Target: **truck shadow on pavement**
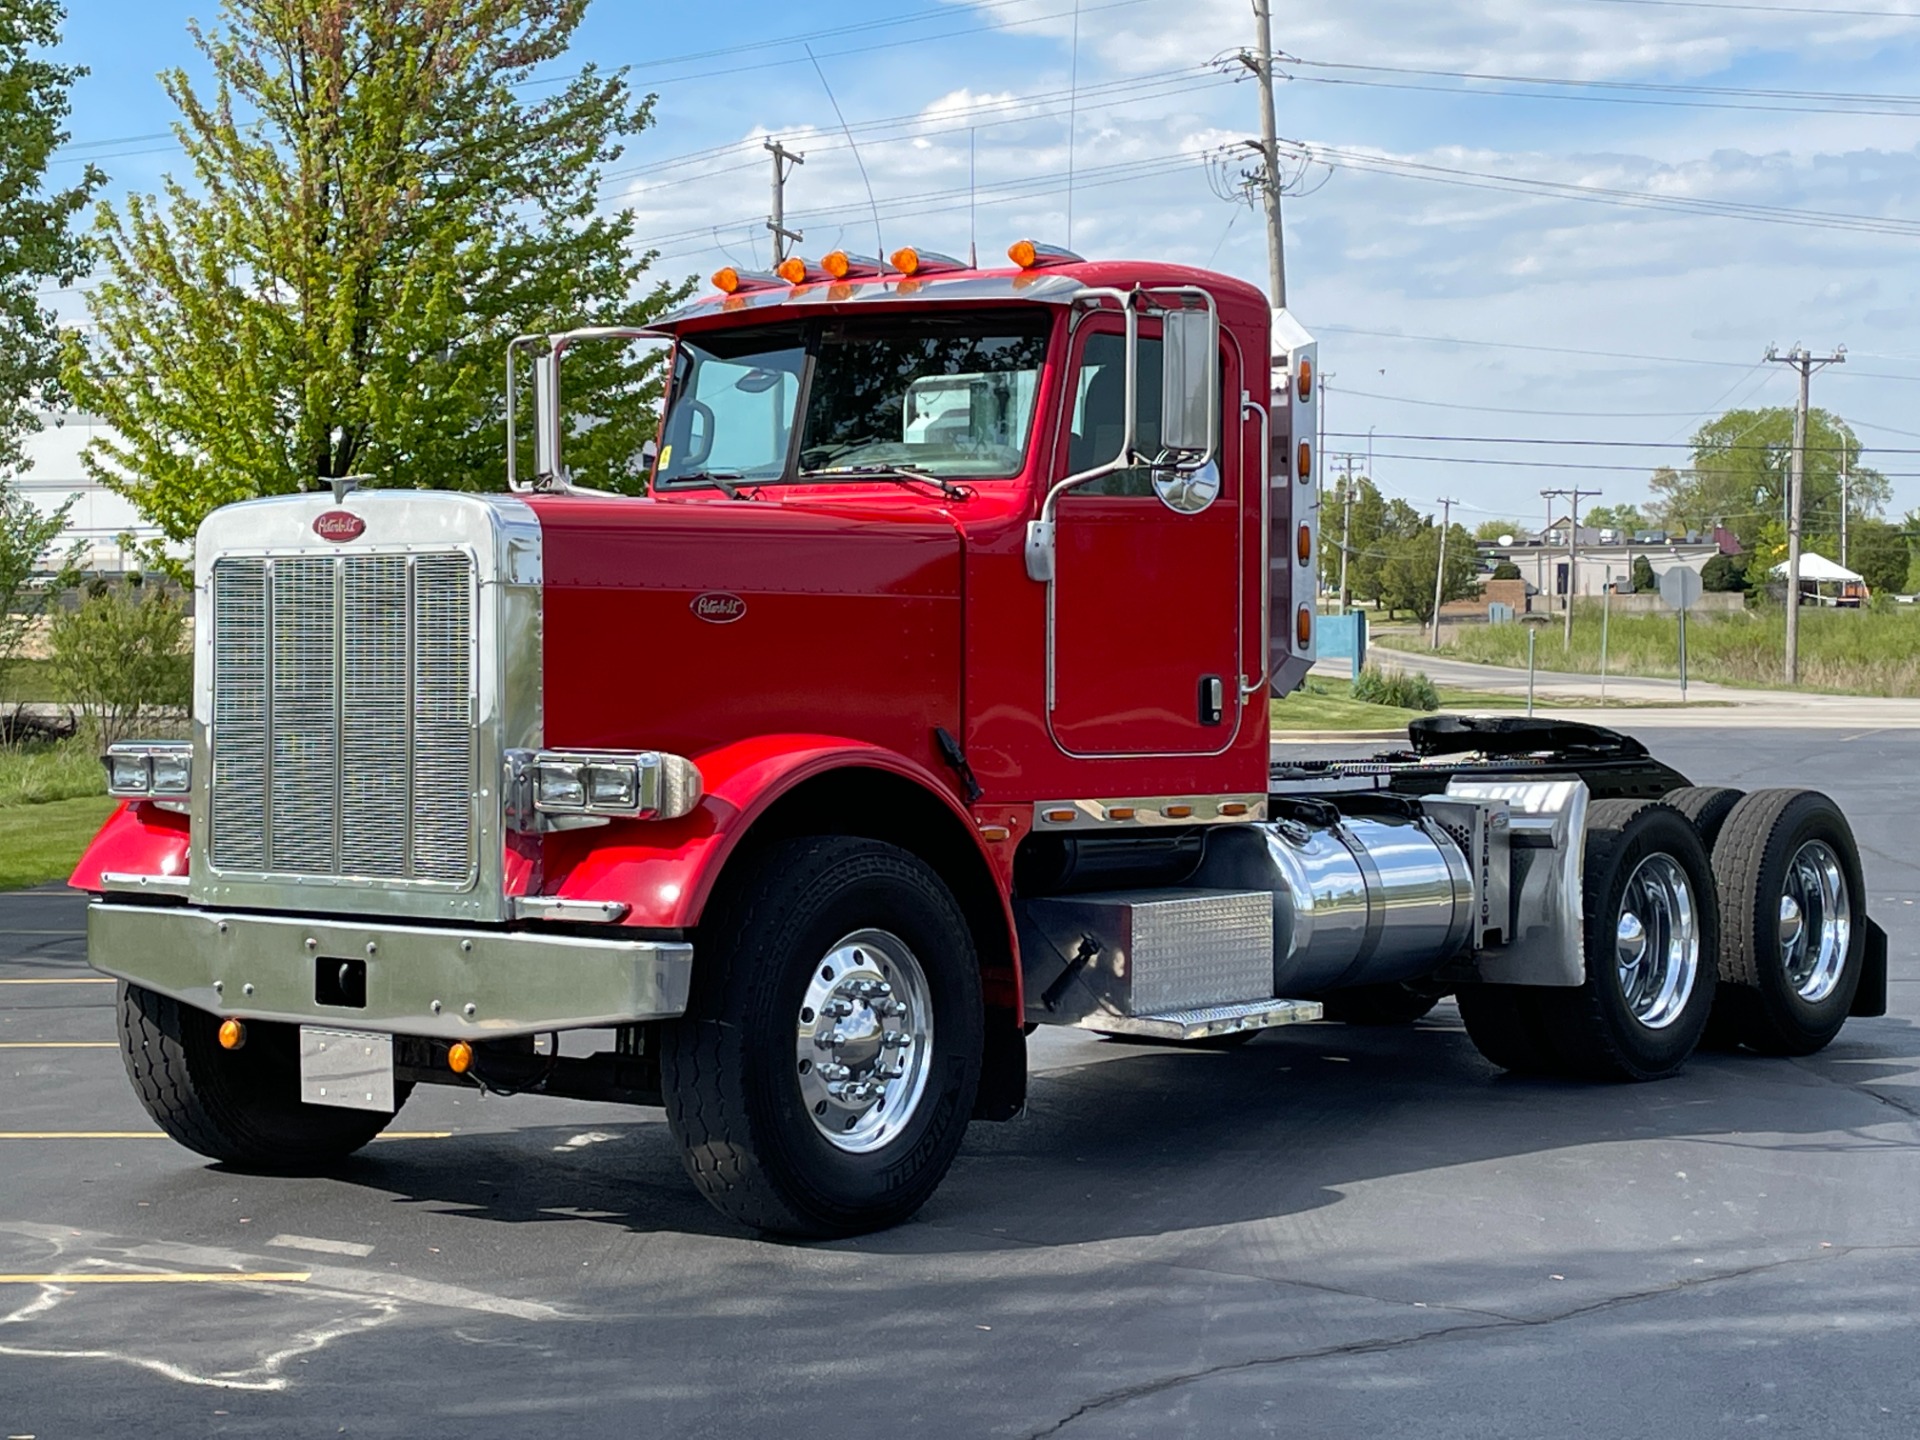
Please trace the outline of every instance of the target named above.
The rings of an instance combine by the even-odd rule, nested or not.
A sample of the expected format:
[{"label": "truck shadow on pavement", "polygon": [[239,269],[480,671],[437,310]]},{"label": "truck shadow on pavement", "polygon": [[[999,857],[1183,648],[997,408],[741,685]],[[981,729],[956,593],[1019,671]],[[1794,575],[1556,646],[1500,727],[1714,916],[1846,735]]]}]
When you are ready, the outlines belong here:
[{"label": "truck shadow on pavement", "polygon": [[[1189,1052],[1088,1044],[1087,1059],[1034,1077],[1027,1116],[1005,1125],[975,1124],[949,1178],[913,1223],[852,1243],[889,1253],[938,1253],[1007,1245],[1070,1245],[1205,1229],[1306,1213],[1336,1204],[1365,1183],[1518,1158],[1581,1170],[1604,1164],[1610,1146],[1689,1140],[1738,1149],[1855,1152],[1913,1148],[1913,1140],[1867,1132],[1920,1119],[1920,1052],[1910,1025],[1901,1019],[1855,1021],[1828,1052],[1807,1061],[1702,1053],[1676,1079],[1640,1086],[1610,1086],[1504,1077],[1478,1056],[1447,1008],[1428,1022],[1402,1031],[1318,1025],[1274,1032],[1233,1053]],[[707,1208],[684,1179],[671,1137],[657,1110],[611,1121],[599,1110],[589,1124],[467,1134],[427,1147],[374,1145],[338,1178],[402,1201],[500,1223],[592,1220],[638,1232],[743,1233]],[[1594,1178],[1568,1175],[1576,1190]]]}]

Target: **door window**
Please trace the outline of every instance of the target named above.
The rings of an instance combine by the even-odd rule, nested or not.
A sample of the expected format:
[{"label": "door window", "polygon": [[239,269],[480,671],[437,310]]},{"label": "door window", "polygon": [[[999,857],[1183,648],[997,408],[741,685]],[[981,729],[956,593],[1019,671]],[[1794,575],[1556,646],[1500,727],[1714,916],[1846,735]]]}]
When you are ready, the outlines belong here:
[{"label": "door window", "polygon": [[[1068,444],[1068,474],[1078,473],[1115,459],[1119,451],[1125,427],[1126,379],[1125,336],[1105,330],[1089,335],[1082,350]],[[1135,429],[1137,450],[1151,456],[1159,451],[1162,350],[1160,338],[1143,336],[1138,341],[1139,389]],[[1076,488],[1075,494],[1150,497],[1154,494],[1149,468],[1137,466],[1109,474]]]}]

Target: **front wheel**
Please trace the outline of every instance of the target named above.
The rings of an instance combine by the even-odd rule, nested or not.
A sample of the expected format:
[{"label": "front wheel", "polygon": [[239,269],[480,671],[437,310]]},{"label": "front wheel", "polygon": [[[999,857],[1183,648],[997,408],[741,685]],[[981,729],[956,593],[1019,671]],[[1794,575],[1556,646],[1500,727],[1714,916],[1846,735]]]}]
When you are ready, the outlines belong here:
[{"label": "front wheel", "polygon": [[808,1237],[856,1234],[895,1224],[917,1211],[944,1177],[964,1136],[979,1079],[984,1025],[977,959],[965,917],[939,877],[917,857],[893,845],[849,836],[788,841],[763,854],[747,879],[715,904],[699,939],[695,992],[686,1017],[667,1028],[661,1063],[668,1118],[690,1177],[708,1200],[729,1217],[757,1229]]},{"label": "front wheel", "polygon": [[[136,1094],[150,1115],[170,1137],[191,1150],[242,1169],[282,1174],[323,1170],[366,1145],[392,1121],[392,1114],[307,1104],[299,1099],[298,1031],[292,1025],[250,1022],[243,1048],[229,1051],[219,1045],[219,1018],[143,988],[122,981],[118,996],[118,1020],[123,1059]],[[412,1089],[404,1083],[396,1088],[396,1113]]]}]

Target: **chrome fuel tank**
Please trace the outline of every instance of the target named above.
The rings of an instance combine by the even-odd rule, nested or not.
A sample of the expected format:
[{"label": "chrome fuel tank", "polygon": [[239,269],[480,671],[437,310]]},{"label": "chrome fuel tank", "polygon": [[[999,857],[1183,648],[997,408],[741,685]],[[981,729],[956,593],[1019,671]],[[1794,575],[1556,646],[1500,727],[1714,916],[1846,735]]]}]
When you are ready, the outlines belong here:
[{"label": "chrome fuel tank", "polygon": [[1274,994],[1305,995],[1357,985],[1392,982],[1429,974],[1473,944],[1476,895],[1466,857],[1451,837],[1432,819],[1412,811],[1344,815],[1329,805],[1309,804],[1277,819],[1210,835],[1206,858],[1189,884],[1270,892],[1274,901]]}]

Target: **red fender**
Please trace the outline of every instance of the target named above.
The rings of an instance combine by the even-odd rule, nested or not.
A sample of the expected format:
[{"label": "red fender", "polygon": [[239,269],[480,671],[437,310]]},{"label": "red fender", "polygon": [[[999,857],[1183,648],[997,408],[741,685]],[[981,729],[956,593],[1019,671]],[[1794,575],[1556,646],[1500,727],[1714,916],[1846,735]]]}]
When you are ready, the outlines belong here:
[{"label": "red fender", "polygon": [[189,873],[189,821],[187,815],[158,808],[153,804],[128,802],[114,811],[83,853],[68,882],[73,888],[99,893],[102,871],[138,875],[179,876]]},{"label": "red fender", "polygon": [[[869,743],[839,737],[801,734],[760,736],[690,756],[701,770],[706,794],[693,814],[677,821],[617,822],[604,827],[553,832],[544,837],[545,882],[537,893],[582,901],[617,901],[632,906],[625,925],[654,928],[687,928],[697,924],[716,878],[739,841],[769,806],[804,780],[835,769],[855,766],[899,775],[940,800],[966,830],[990,873],[998,874],[1002,864],[984,847],[973,819],[940,778],[896,752]],[[1014,929],[1004,886],[998,887],[1010,937]]]}]

